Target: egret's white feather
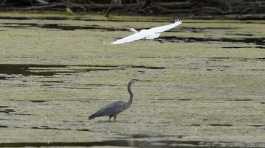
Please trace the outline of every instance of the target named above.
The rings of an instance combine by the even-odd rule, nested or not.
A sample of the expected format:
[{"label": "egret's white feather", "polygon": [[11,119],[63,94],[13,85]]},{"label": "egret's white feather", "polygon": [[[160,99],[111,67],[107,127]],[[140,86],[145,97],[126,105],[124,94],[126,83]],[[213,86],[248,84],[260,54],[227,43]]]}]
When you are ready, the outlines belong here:
[{"label": "egret's white feather", "polygon": [[135,33],[139,32],[137,30],[133,28],[129,28],[130,31]]},{"label": "egret's white feather", "polygon": [[158,27],[155,27],[148,30],[152,32],[160,33],[170,30],[178,26],[182,23],[181,21],[177,21],[177,22],[171,24]]},{"label": "egret's white feather", "polygon": [[160,35],[160,33],[167,31],[176,27],[183,23],[182,22],[181,20],[176,20],[175,22],[167,25],[156,27],[145,30],[143,30],[139,31],[139,32],[132,28],[130,28],[130,31],[135,32],[135,33],[124,38],[118,40],[112,43],[113,44],[120,44],[127,43],[142,39],[154,39],[159,37]]},{"label": "egret's white feather", "polygon": [[145,36],[143,36],[143,34],[139,32],[140,33],[136,33],[126,37],[118,40],[112,43],[113,44],[120,44],[132,42],[138,40],[145,38]]}]

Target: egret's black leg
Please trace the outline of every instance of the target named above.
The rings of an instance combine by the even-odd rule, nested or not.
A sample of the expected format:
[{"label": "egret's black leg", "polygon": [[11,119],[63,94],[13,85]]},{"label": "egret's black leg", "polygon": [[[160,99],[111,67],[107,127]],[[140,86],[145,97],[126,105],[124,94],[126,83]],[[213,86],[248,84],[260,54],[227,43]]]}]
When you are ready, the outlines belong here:
[{"label": "egret's black leg", "polygon": [[111,120],[112,116],[109,116],[109,123]]}]

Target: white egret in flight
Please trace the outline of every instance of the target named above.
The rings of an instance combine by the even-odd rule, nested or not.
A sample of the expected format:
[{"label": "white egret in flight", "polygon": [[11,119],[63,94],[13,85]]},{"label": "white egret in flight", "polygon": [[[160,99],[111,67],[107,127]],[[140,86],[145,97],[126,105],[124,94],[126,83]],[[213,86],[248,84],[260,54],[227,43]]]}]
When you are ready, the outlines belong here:
[{"label": "white egret in flight", "polygon": [[174,28],[178,26],[182,23],[182,21],[177,19],[175,22],[167,25],[156,27],[148,29],[145,29],[138,31],[133,28],[130,28],[130,32],[131,31],[135,33],[124,38],[117,40],[111,43],[114,44],[122,44],[131,42],[142,39],[154,39],[159,37],[160,35],[160,33],[167,31]]}]

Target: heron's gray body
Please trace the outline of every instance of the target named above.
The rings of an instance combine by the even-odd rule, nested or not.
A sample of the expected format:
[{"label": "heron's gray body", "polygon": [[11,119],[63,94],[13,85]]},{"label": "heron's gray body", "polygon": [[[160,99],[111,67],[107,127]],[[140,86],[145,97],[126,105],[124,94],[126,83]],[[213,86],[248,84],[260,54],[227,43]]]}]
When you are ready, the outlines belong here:
[{"label": "heron's gray body", "polygon": [[93,119],[94,118],[104,116],[114,117],[116,116],[121,112],[125,110],[129,107],[127,104],[127,102],[119,101],[115,101],[117,102],[114,102],[110,104],[109,104],[102,108],[98,111],[90,116],[89,119]]},{"label": "heron's gray body", "polygon": [[107,105],[99,110],[95,113],[90,116],[89,115],[89,120],[93,119],[97,117],[105,116],[109,116],[109,118],[110,120],[113,116],[116,121],[116,119],[117,115],[123,111],[127,109],[131,106],[133,98],[133,94],[131,90],[131,87],[132,83],[136,80],[135,79],[131,80],[128,84],[128,90],[130,97],[129,101],[128,102],[120,101],[116,101],[112,103]]}]

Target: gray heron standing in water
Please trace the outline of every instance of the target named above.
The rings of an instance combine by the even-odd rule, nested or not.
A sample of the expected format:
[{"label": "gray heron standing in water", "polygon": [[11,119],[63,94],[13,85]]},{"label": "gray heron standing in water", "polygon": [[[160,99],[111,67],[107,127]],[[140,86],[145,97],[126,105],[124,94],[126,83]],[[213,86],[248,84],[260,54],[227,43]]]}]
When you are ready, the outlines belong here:
[{"label": "gray heron standing in water", "polygon": [[127,87],[129,95],[129,99],[128,102],[120,101],[116,101],[112,103],[107,105],[99,110],[95,113],[89,116],[89,120],[93,119],[97,117],[108,116],[110,121],[112,117],[116,120],[118,114],[129,108],[131,106],[133,99],[133,94],[131,90],[131,88],[132,84],[136,81],[138,81],[137,79],[133,79],[131,80],[130,80]]}]

